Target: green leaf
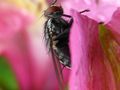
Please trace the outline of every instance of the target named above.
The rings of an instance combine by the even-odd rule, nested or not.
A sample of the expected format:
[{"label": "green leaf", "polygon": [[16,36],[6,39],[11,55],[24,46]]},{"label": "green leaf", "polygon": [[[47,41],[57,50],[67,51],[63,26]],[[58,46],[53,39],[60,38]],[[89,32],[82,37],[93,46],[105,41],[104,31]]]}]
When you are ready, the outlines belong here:
[{"label": "green leaf", "polygon": [[18,84],[16,79],[15,76],[15,75],[12,70],[9,64],[5,58],[1,56],[0,57],[0,90],[19,90],[18,87],[18,85],[16,84]]}]

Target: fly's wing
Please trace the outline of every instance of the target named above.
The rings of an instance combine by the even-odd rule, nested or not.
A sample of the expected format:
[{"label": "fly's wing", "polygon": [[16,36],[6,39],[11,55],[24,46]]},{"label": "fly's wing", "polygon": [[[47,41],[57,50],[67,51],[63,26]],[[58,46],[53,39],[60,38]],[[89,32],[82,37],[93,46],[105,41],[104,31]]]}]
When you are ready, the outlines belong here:
[{"label": "fly's wing", "polygon": [[60,88],[60,90],[64,90],[63,78],[62,71],[61,67],[59,62],[55,56],[54,49],[53,51],[52,45],[50,46],[51,50],[50,48],[51,52],[53,63],[55,70],[58,81]]},{"label": "fly's wing", "polygon": [[50,30],[48,29],[51,29],[49,25],[48,27],[48,21],[46,21],[45,25],[44,29],[45,27],[44,36],[46,44],[46,46],[49,50],[49,51],[51,54],[53,62],[54,68],[56,73],[56,77],[57,77],[60,88],[60,90],[63,90],[64,86],[63,84],[63,80],[62,71],[60,65],[59,60],[57,60],[55,53],[53,49],[53,45],[52,36],[50,34]]}]

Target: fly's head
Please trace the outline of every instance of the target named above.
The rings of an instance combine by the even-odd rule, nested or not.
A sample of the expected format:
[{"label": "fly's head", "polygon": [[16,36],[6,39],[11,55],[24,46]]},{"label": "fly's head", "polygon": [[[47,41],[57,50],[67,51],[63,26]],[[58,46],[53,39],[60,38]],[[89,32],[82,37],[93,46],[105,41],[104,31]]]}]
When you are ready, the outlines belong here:
[{"label": "fly's head", "polygon": [[60,6],[50,6],[47,10],[46,9],[44,13],[45,17],[52,18],[60,18],[63,14],[63,8]]}]

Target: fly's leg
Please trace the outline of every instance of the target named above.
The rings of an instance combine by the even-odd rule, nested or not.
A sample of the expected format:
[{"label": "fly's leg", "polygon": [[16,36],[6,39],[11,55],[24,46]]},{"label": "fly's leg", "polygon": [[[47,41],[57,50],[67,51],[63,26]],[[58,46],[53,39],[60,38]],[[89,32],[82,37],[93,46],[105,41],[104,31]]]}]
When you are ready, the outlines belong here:
[{"label": "fly's leg", "polygon": [[70,18],[70,21],[68,22],[69,26],[70,28],[73,22],[73,17],[69,15],[63,14],[62,16]]},{"label": "fly's leg", "polygon": [[86,10],[80,11],[80,15],[81,14],[85,12],[89,12],[91,10],[88,9],[84,9]]}]

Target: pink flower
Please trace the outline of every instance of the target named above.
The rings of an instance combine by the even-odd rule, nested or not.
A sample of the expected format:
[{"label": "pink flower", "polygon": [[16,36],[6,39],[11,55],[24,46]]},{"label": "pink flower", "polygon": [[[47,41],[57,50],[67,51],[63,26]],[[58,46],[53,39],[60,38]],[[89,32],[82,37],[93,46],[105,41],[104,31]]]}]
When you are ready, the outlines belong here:
[{"label": "pink flower", "polygon": [[[69,75],[69,70],[64,70],[63,72],[65,79],[65,84],[68,83],[70,74],[70,78],[69,89],[72,90],[119,90],[120,88],[119,83],[120,85],[120,76],[119,67],[120,69],[119,60],[120,60],[119,56],[120,52],[119,41],[119,15],[120,11],[117,9],[119,5],[119,1],[113,2],[112,0],[108,1],[98,0],[70,0],[66,0],[61,2],[66,14],[70,14],[74,19],[70,34],[70,46],[72,65],[71,72]],[[54,71],[53,72],[52,60],[48,53],[44,43],[43,36],[44,25],[45,19],[41,18],[42,23],[40,22],[34,25],[35,18],[31,14],[31,13],[23,9],[12,6],[7,4],[1,3],[0,6],[0,54],[6,58],[10,64],[16,76],[19,86],[20,90],[58,90],[58,84],[55,78],[56,77]],[[89,8],[90,12],[85,12],[83,15],[78,12],[84,10]],[[101,21],[105,22],[107,24],[101,25],[97,22]],[[74,8],[73,5],[77,5]],[[105,13],[109,11],[111,13]],[[31,23],[33,26],[30,27]],[[117,11],[114,13],[115,9]],[[53,81],[53,83],[50,82]]]},{"label": "pink flower", "polygon": [[71,30],[70,44],[72,59],[72,68],[70,82],[70,90],[115,90],[116,86],[114,85],[116,85],[114,77],[114,73],[111,68],[111,64],[109,63],[110,61],[105,57],[103,47],[102,49],[101,44],[99,38],[99,34],[98,25],[96,21],[92,20],[89,18],[85,16],[79,15],[79,13],[72,11],[73,14],[72,14],[74,18],[74,22],[73,26]]},{"label": "pink flower", "polygon": [[[120,68],[120,62],[119,64],[120,56],[119,58],[120,53],[119,51],[120,49],[119,44],[120,46],[119,29],[119,15],[120,11],[118,8],[120,3],[116,0],[117,1],[108,0],[110,1],[96,0],[82,0],[84,1],[77,0],[71,1],[73,0],[66,0],[64,1],[60,1],[62,2],[61,6],[62,5],[66,14],[70,14],[74,19],[73,25],[71,29],[70,40],[70,46],[71,54],[72,66],[69,86],[70,90],[119,90],[120,88],[119,83],[120,85],[120,78],[119,80],[120,74],[119,70]],[[80,13],[79,12],[89,8],[90,12],[86,12],[80,15]],[[102,22],[100,21],[104,22],[104,25],[101,25],[97,22]]]}]

